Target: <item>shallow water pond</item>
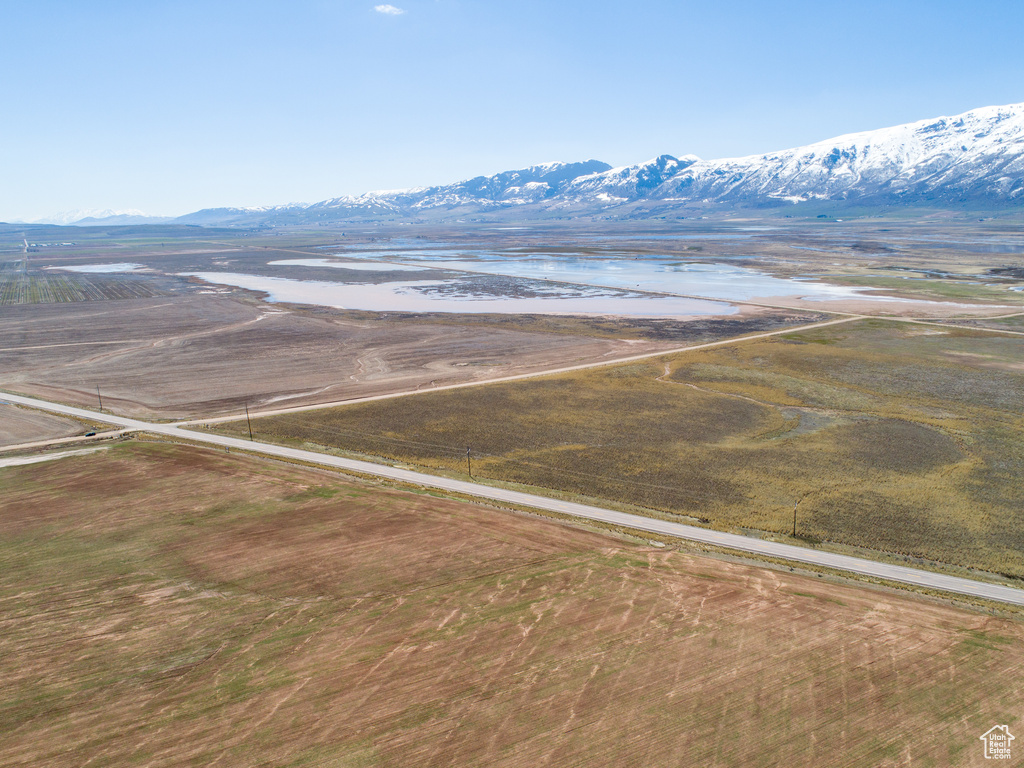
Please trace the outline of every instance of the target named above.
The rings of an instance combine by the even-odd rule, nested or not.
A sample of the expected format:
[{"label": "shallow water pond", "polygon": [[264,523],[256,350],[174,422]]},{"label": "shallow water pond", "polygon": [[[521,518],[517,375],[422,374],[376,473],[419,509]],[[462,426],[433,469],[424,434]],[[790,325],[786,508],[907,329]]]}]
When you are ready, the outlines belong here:
[{"label": "shallow water pond", "polygon": [[728,315],[737,312],[737,308],[727,303],[670,296],[654,296],[598,287],[563,285],[548,285],[538,281],[498,282],[489,286],[471,278],[443,280],[398,280],[379,284],[349,283],[294,279],[225,272],[189,272],[181,275],[197,277],[207,282],[266,292],[271,302],[310,304],[355,310],[417,312],[622,315],[652,317],[677,317],[697,315]]}]

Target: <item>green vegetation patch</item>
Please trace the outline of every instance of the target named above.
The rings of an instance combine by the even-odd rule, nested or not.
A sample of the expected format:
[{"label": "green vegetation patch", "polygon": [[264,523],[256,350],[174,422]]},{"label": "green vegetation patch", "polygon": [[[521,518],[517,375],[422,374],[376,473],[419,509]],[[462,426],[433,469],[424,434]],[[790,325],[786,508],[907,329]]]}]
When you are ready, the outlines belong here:
[{"label": "green vegetation patch", "polygon": [[0,270],[0,306],[10,306],[22,304],[42,304],[146,298],[161,295],[160,291],[143,281],[126,278],[78,275],[42,274],[36,273],[24,274],[12,269]]},{"label": "green vegetation patch", "polygon": [[952,301],[985,302],[1000,304],[1024,304],[1024,298],[1019,292],[1009,291],[1006,287],[987,285],[979,282],[949,279],[945,280],[911,279],[873,275],[863,277],[847,276],[831,278],[831,281],[845,285],[884,289],[888,293],[897,293],[920,298]]},{"label": "green vegetation patch", "polygon": [[[790,533],[795,503],[800,536],[1024,577],[1024,447],[1024,423],[1019,406],[1024,400],[1024,338],[965,329],[870,320],[678,355],[666,360],[261,419],[253,423],[258,438],[324,446],[455,473],[467,471],[467,446],[475,477],[548,488],[579,497],[604,499],[707,520],[716,527]],[[239,434],[245,425],[229,425],[224,429]]]}]

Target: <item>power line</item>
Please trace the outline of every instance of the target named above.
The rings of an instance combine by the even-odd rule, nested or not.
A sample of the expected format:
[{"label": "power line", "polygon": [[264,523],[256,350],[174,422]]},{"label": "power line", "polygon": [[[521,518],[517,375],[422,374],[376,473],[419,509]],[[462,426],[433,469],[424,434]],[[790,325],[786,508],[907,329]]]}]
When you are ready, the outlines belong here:
[{"label": "power line", "polygon": [[[429,448],[443,455],[437,456],[410,456],[400,451],[384,451],[381,457],[394,460],[420,462],[425,460],[446,461],[450,468],[457,469],[462,450],[454,446],[382,435],[354,429],[311,424],[298,420],[303,417],[278,417],[274,420],[295,426],[299,432],[313,433],[333,438],[342,438],[346,435],[367,438],[366,442],[385,448]],[[664,491],[691,501],[726,501],[722,493],[707,493],[671,486],[578,470],[543,463],[475,450],[475,454],[479,457],[491,459],[525,468],[544,471],[557,476],[571,476],[579,480],[599,480],[610,484],[652,491]],[[372,445],[346,445],[340,440],[335,440],[335,447],[380,456],[372,450]],[[467,464],[467,469],[471,470],[471,465]]]}]

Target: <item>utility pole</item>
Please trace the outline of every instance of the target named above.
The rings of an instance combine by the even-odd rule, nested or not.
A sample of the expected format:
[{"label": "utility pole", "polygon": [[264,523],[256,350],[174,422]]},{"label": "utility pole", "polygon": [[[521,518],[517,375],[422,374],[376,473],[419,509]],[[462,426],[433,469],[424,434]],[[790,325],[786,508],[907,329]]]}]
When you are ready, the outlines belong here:
[{"label": "utility pole", "polygon": [[249,413],[248,408],[246,403],[245,408],[247,423],[250,439],[252,441],[254,441]]},{"label": "utility pole", "polygon": [[103,411],[102,400],[99,385],[97,385],[96,388],[99,404],[99,409],[101,413]]},{"label": "utility pole", "polygon": [[799,501],[794,502],[793,517],[793,523],[792,536],[795,538],[797,535],[797,508]]},{"label": "utility pole", "polygon": [[471,462],[470,449],[468,446],[466,449],[467,467],[468,476],[472,477]]}]

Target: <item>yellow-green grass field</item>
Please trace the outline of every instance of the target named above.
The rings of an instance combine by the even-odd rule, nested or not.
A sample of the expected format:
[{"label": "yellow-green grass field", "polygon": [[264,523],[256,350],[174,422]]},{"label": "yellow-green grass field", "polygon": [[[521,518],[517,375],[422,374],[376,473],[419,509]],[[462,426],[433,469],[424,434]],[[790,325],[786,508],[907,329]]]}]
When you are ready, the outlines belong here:
[{"label": "yellow-green grass field", "polygon": [[808,766],[985,765],[979,736],[998,722],[1019,733],[1024,682],[1024,624],[930,601],[651,547],[499,510],[346,480],[320,472],[184,446],[130,443],[89,455],[0,470],[0,766],[17,766],[594,766]]},{"label": "yellow-green grass field", "polygon": [[[453,472],[466,472],[468,447],[475,477],[548,488],[576,496],[608,500],[699,519],[715,527],[791,534],[796,504],[798,536],[1024,577],[1024,337],[880,320],[866,320],[619,367],[260,419],[252,423],[258,439],[330,447]],[[240,435],[247,429],[243,421],[226,428]]]},{"label": "yellow-green grass field", "polygon": [[844,285],[884,289],[889,292],[929,300],[992,303],[1014,307],[1020,307],[1024,302],[1024,294],[1008,290],[1008,285],[998,284],[987,284],[977,281],[946,279],[908,279],[872,273],[864,276],[846,275],[833,277],[832,282]]}]

